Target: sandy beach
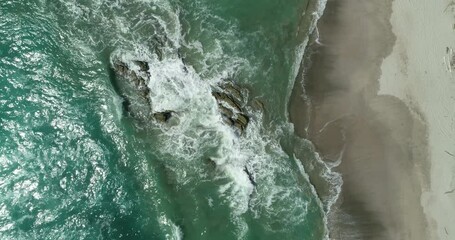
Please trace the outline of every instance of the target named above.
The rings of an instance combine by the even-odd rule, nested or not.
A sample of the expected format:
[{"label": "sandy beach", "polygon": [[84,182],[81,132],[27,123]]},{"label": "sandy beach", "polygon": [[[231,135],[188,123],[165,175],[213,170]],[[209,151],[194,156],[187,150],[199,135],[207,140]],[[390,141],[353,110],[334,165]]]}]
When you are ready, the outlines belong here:
[{"label": "sandy beach", "polygon": [[412,2],[401,0],[389,1],[329,0],[325,12],[318,25],[320,44],[314,43],[310,48],[312,55],[303,63],[306,69],[302,80],[296,82],[290,105],[290,116],[298,134],[311,140],[325,161],[335,163],[341,159],[335,170],[342,174],[344,182],[341,195],[330,215],[330,239],[455,239],[455,176],[455,73],[453,53],[455,38],[453,3],[446,1],[429,2],[422,0]]},{"label": "sandy beach", "polygon": [[395,96],[405,103],[414,114],[425,120],[428,130],[429,159],[431,164],[429,184],[425,186],[422,194],[421,203],[428,220],[430,233],[429,239],[455,239],[455,99],[455,61],[453,49],[455,48],[455,2],[447,0],[428,1],[418,0],[413,2],[398,0],[393,3],[393,13],[391,19],[392,29],[397,38],[392,54],[385,59],[381,69],[383,73],[380,79],[380,89],[379,94]]}]

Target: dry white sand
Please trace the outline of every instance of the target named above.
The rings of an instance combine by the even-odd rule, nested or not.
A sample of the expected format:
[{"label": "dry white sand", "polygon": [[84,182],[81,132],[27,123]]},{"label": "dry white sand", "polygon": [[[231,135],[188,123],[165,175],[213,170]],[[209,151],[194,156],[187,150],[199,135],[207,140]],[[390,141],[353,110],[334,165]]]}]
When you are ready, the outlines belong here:
[{"label": "dry white sand", "polygon": [[426,122],[428,131],[429,159],[431,164],[430,179],[430,184],[424,187],[421,201],[430,226],[430,234],[429,239],[455,239],[455,81],[455,67],[454,63],[455,37],[455,1],[443,0],[395,0],[393,4],[393,13],[391,19],[392,29],[397,39],[392,54],[385,59],[382,66],[382,75],[380,79],[380,94],[397,96],[412,110],[413,114]]}]

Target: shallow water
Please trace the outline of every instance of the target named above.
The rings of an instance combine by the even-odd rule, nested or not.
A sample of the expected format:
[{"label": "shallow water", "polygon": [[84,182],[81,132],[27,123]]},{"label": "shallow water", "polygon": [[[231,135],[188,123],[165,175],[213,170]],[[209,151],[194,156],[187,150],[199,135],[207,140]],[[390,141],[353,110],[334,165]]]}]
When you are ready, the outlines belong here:
[{"label": "shallow water", "polygon": [[[336,187],[336,177],[319,162],[310,143],[295,137],[287,118],[287,102],[296,77],[308,38],[324,2],[286,1],[223,0],[216,2],[204,0],[186,1],[163,0],[121,1],[73,1],[0,1],[0,238],[5,239],[105,239],[323,239],[327,235],[325,215],[336,190],[325,196],[318,195],[308,179],[308,171],[317,171],[328,186]],[[147,61],[150,67],[148,83],[151,93],[153,111],[171,110],[178,113],[178,125],[164,126],[154,121],[142,121],[125,115],[112,75],[111,65],[115,58],[131,64],[135,60]],[[257,99],[264,103],[264,112],[247,106],[251,121],[244,134],[240,135],[223,123],[210,90],[227,78],[246,88],[247,103]],[[249,169],[257,185],[252,184],[244,168]]]}]

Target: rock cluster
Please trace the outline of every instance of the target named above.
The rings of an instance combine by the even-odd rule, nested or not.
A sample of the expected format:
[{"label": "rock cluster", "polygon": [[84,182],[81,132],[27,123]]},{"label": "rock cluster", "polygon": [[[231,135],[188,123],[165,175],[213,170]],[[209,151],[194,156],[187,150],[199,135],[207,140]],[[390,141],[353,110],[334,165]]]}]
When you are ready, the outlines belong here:
[{"label": "rock cluster", "polygon": [[[150,77],[148,63],[144,61],[134,61],[135,66],[133,71],[125,62],[115,60],[112,67],[116,75],[115,80],[118,86],[118,92],[123,98],[123,103],[124,109],[129,115],[142,117],[146,119],[150,117],[161,123],[167,123],[176,113],[173,111],[151,112],[151,101],[149,95],[151,90],[147,85],[148,78]],[[213,88],[212,95],[217,101],[219,110],[225,123],[231,126],[241,134],[245,131],[250,121],[248,115],[245,110],[247,91],[234,84],[232,81],[226,81]]]},{"label": "rock cluster", "polygon": [[241,88],[231,82],[227,82],[221,85],[220,85],[218,90],[212,91],[212,94],[215,98],[218,104],[218,107],[223,118],[224,122],[234,127],[240,131],[240,134],[244,132],[250,120],[246,113],[245,114],[244,105],[245,100]]}]

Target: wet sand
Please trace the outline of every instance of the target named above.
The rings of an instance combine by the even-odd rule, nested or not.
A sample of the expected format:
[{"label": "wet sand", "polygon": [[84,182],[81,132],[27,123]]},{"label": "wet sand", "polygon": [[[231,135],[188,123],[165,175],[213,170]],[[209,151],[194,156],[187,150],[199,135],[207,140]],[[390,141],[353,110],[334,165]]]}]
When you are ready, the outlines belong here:
[{"label": "wet sand", "polygon": [[390,22],[392,11],[392,2],[388,0],[329,0],[323,16],[318,23],[320,45],[313,43],[309,50],[314,53],[304,62],[305,70],[302,81],[297,80],[291,97],[290,116],[298,135],[310,139],[325,161],[335,163],[341,158],[340,164],[334,169],[341,173],[344,181],[340,197],[332,209],[329,217],[330,239],[428,239],[428,225],[421,202],[422,190],[428,186],[430,165],[428,159],[427,130],[425,120],[417,109],[412,109],[403,101],[393,95],[378,95],[381,66],[385,57],[391,53],[396,41]]}]

